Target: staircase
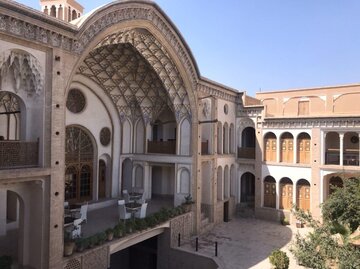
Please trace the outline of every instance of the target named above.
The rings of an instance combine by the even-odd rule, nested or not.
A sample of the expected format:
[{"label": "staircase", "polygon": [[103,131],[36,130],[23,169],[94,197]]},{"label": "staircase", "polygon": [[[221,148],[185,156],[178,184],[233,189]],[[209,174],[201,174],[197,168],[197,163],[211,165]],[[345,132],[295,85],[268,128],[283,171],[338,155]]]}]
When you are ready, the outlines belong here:
[{"label": "staircase", "polygon": [[204,212],[201,212],[201,219],[200,232],[201,234],[205,233],[209,231],[213,228],[213,224],[211,223],[210,222],[208,216],[207,218]]}]

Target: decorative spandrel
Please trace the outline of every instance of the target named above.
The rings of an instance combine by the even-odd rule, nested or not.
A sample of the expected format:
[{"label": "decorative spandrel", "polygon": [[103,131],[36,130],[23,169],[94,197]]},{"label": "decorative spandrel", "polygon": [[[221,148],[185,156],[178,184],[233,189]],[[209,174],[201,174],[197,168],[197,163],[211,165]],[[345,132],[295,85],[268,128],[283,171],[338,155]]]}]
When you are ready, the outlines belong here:
[{"label": "decorative spandrel", "polygon": [[103,146],[108,146],[110,144],[111,136],[111,132],[109,128],[105,127],[101,129],[100,134],[100,141]]},{"label": "decorative spandrel", "polygon": [[76,89],[73,89],[69,91],[67,100],[66,105],[67,109],[72,112],[75,113],[80,113],[84,109],[86,104],[86,100],[85,97],[81,91]]},{"label": "decorative spandrel", "polygon": [[5,112],[18,112],[20,111],[20,107],[17,98],[12,94],[5,92],[1,93],[0,91],[0,111],[2,110]]}]

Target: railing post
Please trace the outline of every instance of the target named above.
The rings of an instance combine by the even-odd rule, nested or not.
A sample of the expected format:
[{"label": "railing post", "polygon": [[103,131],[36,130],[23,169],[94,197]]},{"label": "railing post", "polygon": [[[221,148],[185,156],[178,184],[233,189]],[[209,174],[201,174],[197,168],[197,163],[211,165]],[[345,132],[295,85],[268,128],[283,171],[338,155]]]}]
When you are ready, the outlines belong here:
[{"label": "railing post", "polygon": [[198,250],[198,237],[196,237],[196,253]]},{"label": "railing post", "polygon": [[180,233],[178,233],[178,247],[180,247]]},{"label": "railing post", "polygon": [[218,252],[218,242],[215,242],[215,255],[217,258]]}]

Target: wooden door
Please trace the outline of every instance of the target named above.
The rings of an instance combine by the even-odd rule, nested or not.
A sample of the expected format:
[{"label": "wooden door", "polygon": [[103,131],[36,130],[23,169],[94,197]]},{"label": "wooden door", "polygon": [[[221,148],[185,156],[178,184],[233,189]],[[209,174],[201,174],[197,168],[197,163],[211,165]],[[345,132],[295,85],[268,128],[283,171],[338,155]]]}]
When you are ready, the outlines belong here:
[{"label": "wooden door", "polygon": [[310,139],[306,138],[300,138],[298,141],[298,163],[310,164]]},{"label": "wooden door", "polygon": [[274,182],[265,182],[264,185],[264,207],[267,207],[276,208],[276,183]]},{"label": "wooden door", "polygon": [[265,161],[276,161],[276,139],[274,138],[267,138],[265,141]]},{"label": "wooden door", "polygon": [[292,205],[293,193],[293,185],[291,184],[280,184],[280,209],[287,209],[287,210],[291,209]]},{"label": "wooden door", "polygon": [[310,186],[304,185],[298,185],[297,188],[297,206],[301,209],[306,210],[310,210]]},{"label": "wooden door", "polygon": [[99,188],[98,197],[99,199],[104,198],[105,198],[106,194],[106,165],[104,161],[102,160],[100,160],[99,163],[99,179],[98,177],[99,183]]},{"label": "wooden door", "polygon": [[292,138],[288,138],[286,139],[282,139],[281,142],[281,162],[285,162],[292,163],[293,161],[293,140]]}]

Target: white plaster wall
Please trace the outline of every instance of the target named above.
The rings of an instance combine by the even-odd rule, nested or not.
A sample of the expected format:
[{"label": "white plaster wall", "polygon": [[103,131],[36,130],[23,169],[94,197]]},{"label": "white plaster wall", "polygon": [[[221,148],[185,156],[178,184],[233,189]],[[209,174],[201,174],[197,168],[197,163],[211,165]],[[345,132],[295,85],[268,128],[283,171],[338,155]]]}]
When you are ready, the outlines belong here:
[{"label": "white plaster wall", "polygon": [[294,185],[296,185],[296,182],[301,179],[306,179],[311,185],[311,168],[301,167],[292,166],[288,165],[287,166],[267,165],[262,165],[262,172],[261,177],[262,181],[266,176],[271,175],[278,183],[283,177],[287,177],[291,179]]}]

